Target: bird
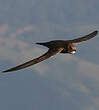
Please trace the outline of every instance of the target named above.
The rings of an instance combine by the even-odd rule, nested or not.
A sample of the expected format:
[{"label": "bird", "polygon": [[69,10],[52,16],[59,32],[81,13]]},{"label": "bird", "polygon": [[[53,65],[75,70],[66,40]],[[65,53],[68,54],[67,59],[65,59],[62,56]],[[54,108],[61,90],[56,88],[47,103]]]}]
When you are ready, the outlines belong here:
[{"label": "bird", "polygon": [[35,44],[46,46],[48,49],[48,51],[41,56],[32,60],[28,61],[29,62],[24,63],[12,68],[8,69],[4,71],[2,71],[3,73],[6,72],[10,72],[15,71],[26,68],[27,67],[31,66],[38,63],[51,57],[59,53],[61,53],[66,54],[64,53],[75,54],[76,52],[76,44],[80,44],[80,43],[88,40],[94,37],[98,34],[98,33],[97,29],[96,31],[92,32],[89,34],[82,37],[71,40],[54,40],[47,42],[39,42]]}]

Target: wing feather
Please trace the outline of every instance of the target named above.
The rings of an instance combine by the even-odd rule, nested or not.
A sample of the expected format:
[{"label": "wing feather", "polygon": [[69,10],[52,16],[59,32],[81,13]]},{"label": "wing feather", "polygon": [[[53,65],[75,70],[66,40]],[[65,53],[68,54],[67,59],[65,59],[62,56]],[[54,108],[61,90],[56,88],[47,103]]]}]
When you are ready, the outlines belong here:
[{"label": "wing feather", "polygon": [[75,44],[78,43],[88,40],[94,37],[98,34],[98,31],[95,31],[83,37],[72,40],[70,40],[70,42]]},{"label": "wing feather", "polygon": [[63,49],[61,48],[57,49],[49,49],[48,52],[47,52],[41,56],[32,60],[18,66],[8,69],[2,72],[9,72],[18,70],[23,69],[27,67],[31,66],[40,62],[47,59],[56,54],[61,52]]}]

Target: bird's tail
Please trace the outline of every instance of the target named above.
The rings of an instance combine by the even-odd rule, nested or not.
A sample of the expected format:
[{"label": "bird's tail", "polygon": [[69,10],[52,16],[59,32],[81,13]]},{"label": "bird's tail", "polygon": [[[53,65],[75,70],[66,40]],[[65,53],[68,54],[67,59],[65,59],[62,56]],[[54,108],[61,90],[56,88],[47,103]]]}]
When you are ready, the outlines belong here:
[{"label": "bird's tail", "polygon": [[36,44],[45,46],[49,48],[50,47],[50,43],[49,42],[41,43],[37,42]]}]

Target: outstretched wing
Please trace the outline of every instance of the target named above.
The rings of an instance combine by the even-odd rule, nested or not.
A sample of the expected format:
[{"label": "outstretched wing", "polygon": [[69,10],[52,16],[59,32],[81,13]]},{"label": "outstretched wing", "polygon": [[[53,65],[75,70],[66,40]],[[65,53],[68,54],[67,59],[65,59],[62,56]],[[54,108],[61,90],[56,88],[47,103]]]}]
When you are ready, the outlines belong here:
[{"label": "outstretched wing", "polygon": [[75,44],[78,43],[88,40],[94,37],[98,34],[98,31],[95,31],[83,37],[72,40],[70,40],[70,42]]},{"label": "outstretched wing", "polygon": [[32,60],[20,65],[13,68],[8,69],[2,72],[9,72],[18,70],[23,69],[30,66],[38,63],[49,58],[54,55],[61,52],[63,49],[61,48],[57,49],[49,49],[48,52],[41,56]]}]

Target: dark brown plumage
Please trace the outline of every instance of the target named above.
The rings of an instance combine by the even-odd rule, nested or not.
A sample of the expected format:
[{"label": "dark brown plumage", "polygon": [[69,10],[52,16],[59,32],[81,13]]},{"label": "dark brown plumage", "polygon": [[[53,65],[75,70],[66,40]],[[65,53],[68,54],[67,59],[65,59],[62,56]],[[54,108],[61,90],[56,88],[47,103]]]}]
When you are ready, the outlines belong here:
[{"label": "dark brown plumage", "polygon": [[82,42],[90,39],[96,36],[98,32],[99,31],[95,31],[83,37],[72,40],[56,40],[48,42],[40,43],[35,43],[37,44],[45,46],[49,48],[48,52],[41,56],[25,63],[10,69],[8,69],[2,72],[9,72],[19,70],[30,66],[38,63],[51,57],[52,56],[53,56],[58,53],[68,53],[72,54],[76,53],[76,49],[75,44],[78,44]]}]

